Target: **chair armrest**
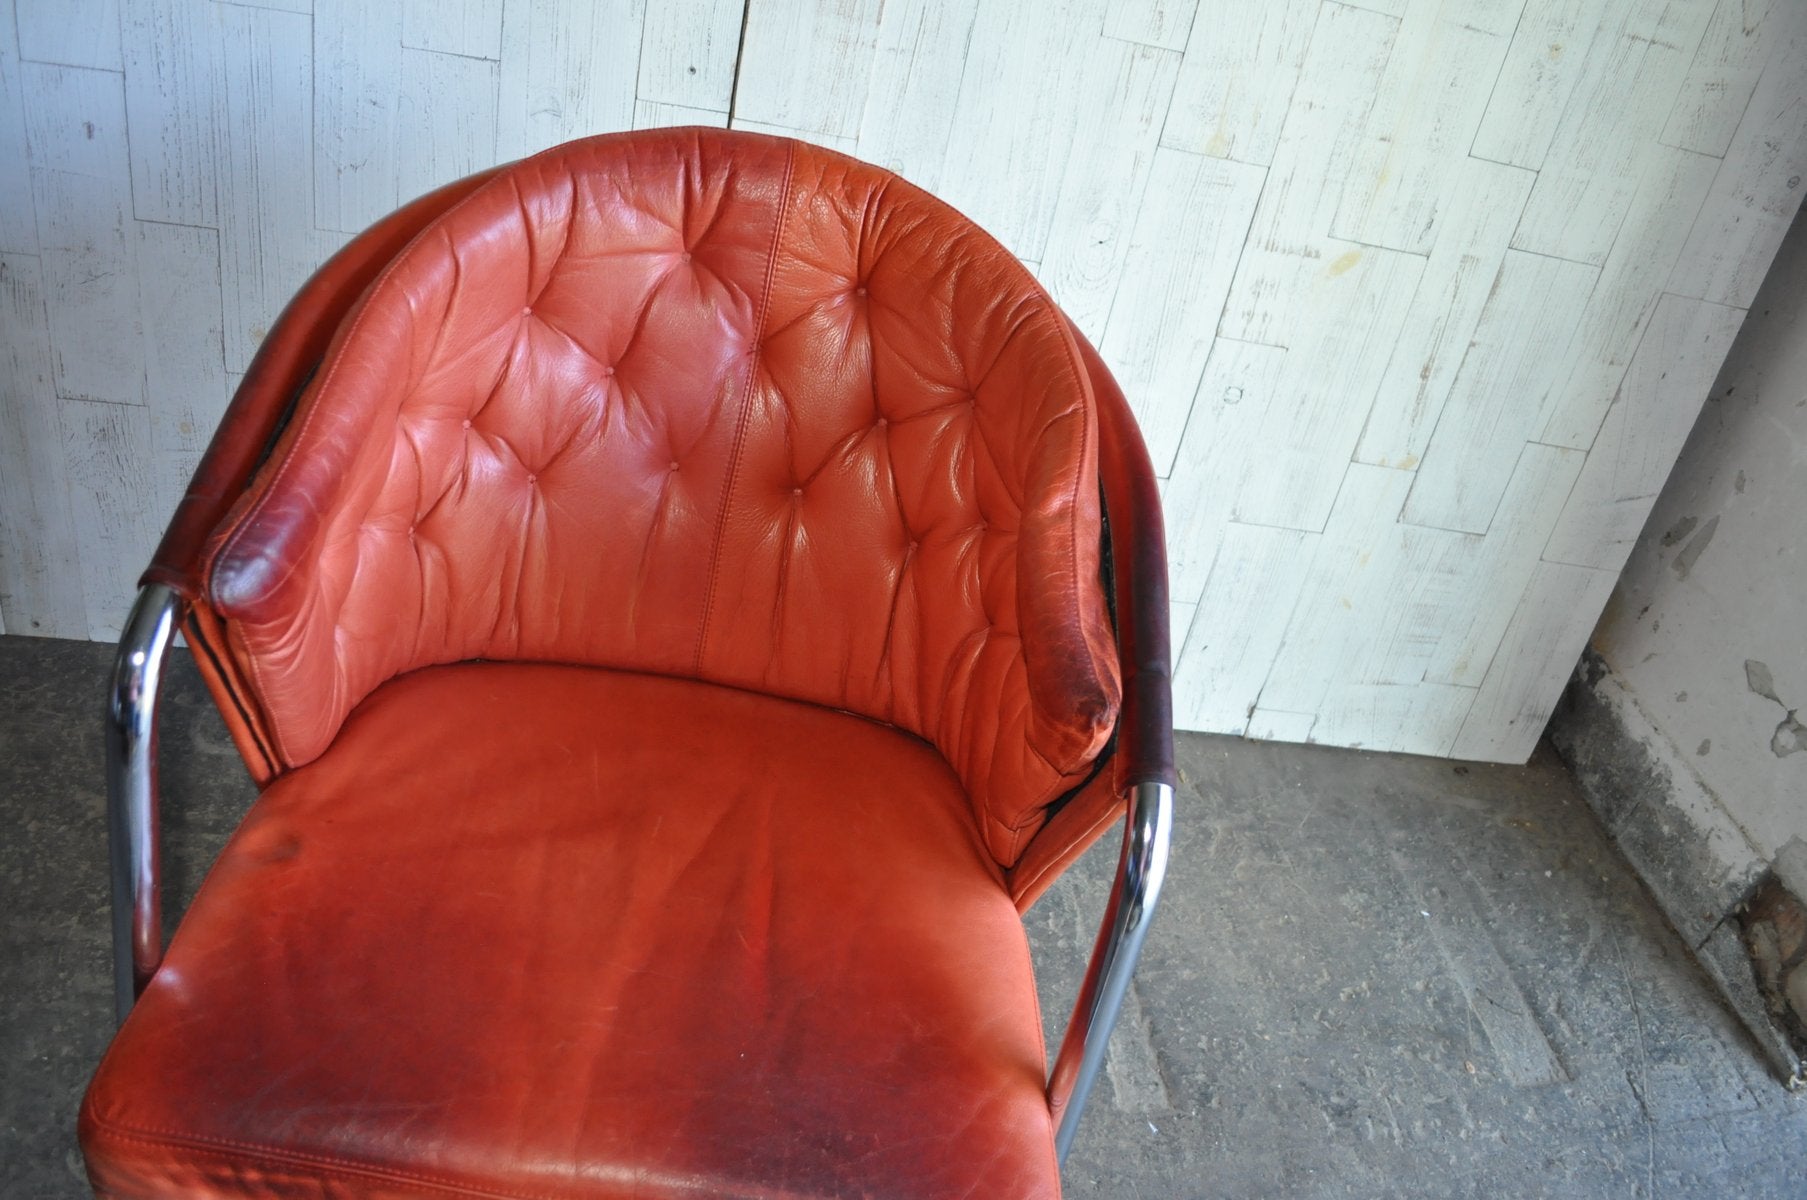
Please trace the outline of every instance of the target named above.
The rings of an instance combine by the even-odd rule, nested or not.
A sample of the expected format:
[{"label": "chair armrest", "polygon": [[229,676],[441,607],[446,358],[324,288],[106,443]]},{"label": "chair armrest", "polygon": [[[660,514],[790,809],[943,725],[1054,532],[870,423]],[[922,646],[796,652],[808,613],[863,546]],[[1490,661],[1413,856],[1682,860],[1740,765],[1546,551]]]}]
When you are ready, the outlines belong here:
[{"label": "chair armrest", "polygon": [[141,588],[121,635],[106,705],[106,762],[116,1013],[122,1022],[162,959],[162,946],[157,774],[157,709],[166,663],[181,616],[182,600],[170,586],[152,583]]}]

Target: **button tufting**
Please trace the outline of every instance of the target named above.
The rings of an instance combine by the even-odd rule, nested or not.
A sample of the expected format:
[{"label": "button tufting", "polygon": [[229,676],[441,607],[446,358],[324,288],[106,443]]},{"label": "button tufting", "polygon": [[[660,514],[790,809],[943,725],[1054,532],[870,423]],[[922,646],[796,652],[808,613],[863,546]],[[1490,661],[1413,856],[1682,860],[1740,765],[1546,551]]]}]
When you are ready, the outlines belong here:
[{"label": "button tufting", "polygon": [[669,462],[669,471],[676,472],[679,470],[680,465],[676,460]]},{"label": "button tufting", "polygon": [[860,297],[866,297],[868,294],[868,289],[864,286],[860,286],[855,289],[855,294]]},{"label": "button tufting", "polygon": [[537,480],[537,475],[529,473],[526,477],[526,482],[533,485]]},{"label": "button tufting", "polygon": [[692,254],[687,251],[682,253],[680,257],[683,262],[688,263],[692,261]]},{"label": "button tufting", "polygon": [[790,494],[794,497],[801,497],[803,489],[800,487],[793,487]]},{"label": "button tufting", "polygon": [[603,369],[603,375],[606,377],[611,377],[615,375],[615,367],[611,366],[605,366]]},{"label": "button tufting", "polygon": [[883,428],[888,425],[887,419],[882,416],[878,418],[876,423],[877,427]]},{"label": "button tufting", "polygon": [[468,430],[472,427],[472,421],[468,418],[461,421],[461,426],[463,429]]}]

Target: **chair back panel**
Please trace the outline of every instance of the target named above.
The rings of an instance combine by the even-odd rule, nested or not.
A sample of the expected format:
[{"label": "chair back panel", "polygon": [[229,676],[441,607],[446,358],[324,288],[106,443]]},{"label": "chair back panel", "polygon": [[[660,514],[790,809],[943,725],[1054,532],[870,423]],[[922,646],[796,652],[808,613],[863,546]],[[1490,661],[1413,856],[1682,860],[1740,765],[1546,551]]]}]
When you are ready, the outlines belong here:
[{"label": "chair back panel", "polygon": [[994,856],[1013,863],[1049,802],[1083,778],[1115,722],[1119,685],[1099,577],[1097,430],[1090,385],[1062,316],[1015,258],[951,209],[888,173],[814,147],[753,135],[687,130],[601,137],[558,148],[504,170],[431,225],[388,267],[343,326],[271,459],[207,547],[206,590],[285,765],[302,765],[325,750],[348,710],[387,679],[422,666],[474,659],[572,662],[697,678],[851,710],[932,741],[967,783]]}]

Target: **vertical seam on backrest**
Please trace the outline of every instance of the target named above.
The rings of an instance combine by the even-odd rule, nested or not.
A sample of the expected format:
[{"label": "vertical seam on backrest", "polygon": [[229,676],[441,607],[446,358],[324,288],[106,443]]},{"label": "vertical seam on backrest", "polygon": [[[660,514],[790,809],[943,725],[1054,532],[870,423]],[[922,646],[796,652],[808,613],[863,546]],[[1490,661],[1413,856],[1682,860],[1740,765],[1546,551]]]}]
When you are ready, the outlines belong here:
[{"label": "vertical seam on backrest", "polygon": [[772,300],[774,275],[791,193],[797,142],[789,141],[786,162],[754,330],[754,345],[748,359],[746,380],[735,416],[736,425],[711,544],[704,603],[693,656],[692,671],[700,676],[717,593],[723,540],[746,433],[748,412],[764,347],[764,338]]}]

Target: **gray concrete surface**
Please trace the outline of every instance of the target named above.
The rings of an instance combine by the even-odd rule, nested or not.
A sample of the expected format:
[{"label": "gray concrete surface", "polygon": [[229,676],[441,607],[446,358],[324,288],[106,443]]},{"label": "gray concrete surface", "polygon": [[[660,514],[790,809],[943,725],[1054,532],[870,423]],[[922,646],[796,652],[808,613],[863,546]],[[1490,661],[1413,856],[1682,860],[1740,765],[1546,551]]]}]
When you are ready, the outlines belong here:
[{"label": "gray concrete surface", "polygon": [[[1184,735],[1176,853],[1165,902],[1107,1068],[1065,1177],[1069,1197],[1799,1197],[1806,1193],[1807,1100],[1785,1094],[1603,835],[1553,755],[1511,768]],[[81,1091],[108,1035],[104,844],[97,716],[108,650],[78,643],[0,637],[0,1186],[2,1200],[84,1196],[71,1127]],[[252,791],[186,659],[177,662],[165,735],[165,812],[172,912],[180,910]],[[1092,853],[1029,914],[1051,1043],[1058,1038],[1113,867],[1114,845]]]}]

